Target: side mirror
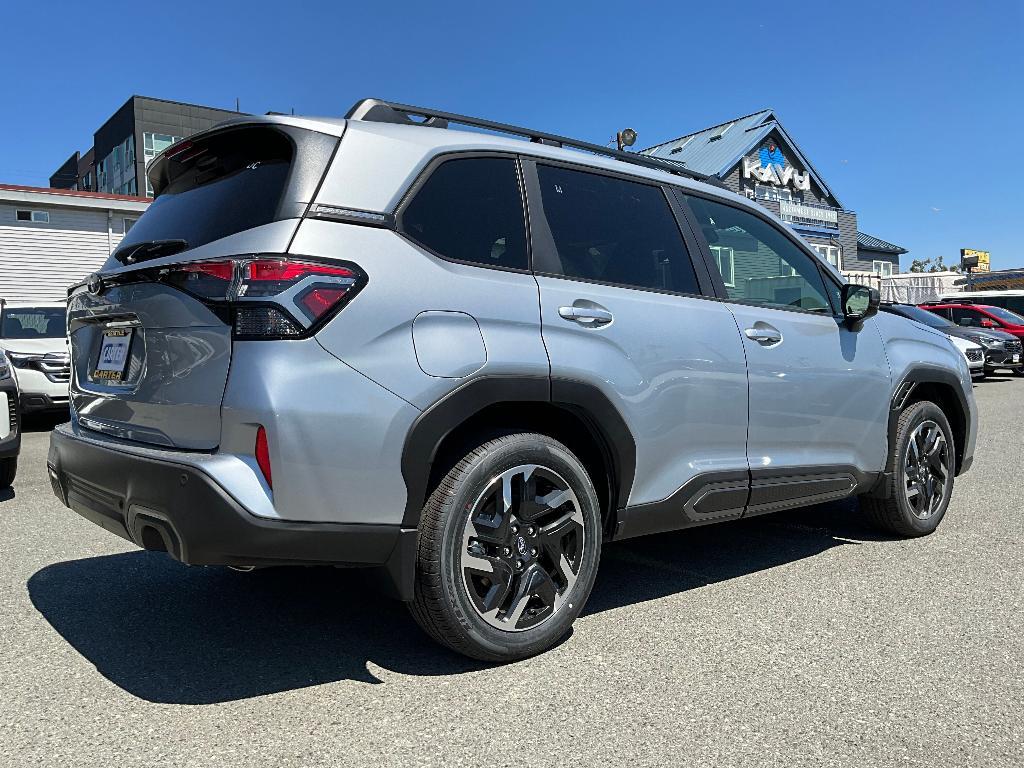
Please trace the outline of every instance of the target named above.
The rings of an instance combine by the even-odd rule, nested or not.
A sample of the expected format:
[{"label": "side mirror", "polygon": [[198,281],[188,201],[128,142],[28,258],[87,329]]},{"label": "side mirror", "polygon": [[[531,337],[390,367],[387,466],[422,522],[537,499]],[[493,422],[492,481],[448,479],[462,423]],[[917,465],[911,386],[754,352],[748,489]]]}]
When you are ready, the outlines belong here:
[{"label": "side mirror", "polygon": [[867,286],[855,284],[845,284],[842,289],[842,306],[844,318],[849,325],[853,326],[877,314],[880,301],[880,295],[878,290]]}]

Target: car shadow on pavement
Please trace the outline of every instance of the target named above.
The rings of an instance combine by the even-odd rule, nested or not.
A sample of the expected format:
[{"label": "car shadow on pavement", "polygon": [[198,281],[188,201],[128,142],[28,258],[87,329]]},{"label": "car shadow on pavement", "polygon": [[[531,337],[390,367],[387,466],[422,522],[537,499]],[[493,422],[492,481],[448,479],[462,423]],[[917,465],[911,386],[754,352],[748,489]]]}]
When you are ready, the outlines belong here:
[{"label": "car shadow on pavement", "polygon": [[[381,683],[368,664],[405,674],[451,675],[482,669],[486,666],[443,649],[426,638],[400,603],[380,597],[367,571],[324,568],[279,568],[243,573],[220,568],[185,567],[160,553],[138,551],[53,564],[35,573],[27,582],[31,601],[51,625],[106,678],[131,694],[155,703],[206,704],[237,700],[347,679],[369,683]],[[853,539],[872,539],[848,505],[839,504],[607,545],[587,615],[651,600],[811,557]]]}]

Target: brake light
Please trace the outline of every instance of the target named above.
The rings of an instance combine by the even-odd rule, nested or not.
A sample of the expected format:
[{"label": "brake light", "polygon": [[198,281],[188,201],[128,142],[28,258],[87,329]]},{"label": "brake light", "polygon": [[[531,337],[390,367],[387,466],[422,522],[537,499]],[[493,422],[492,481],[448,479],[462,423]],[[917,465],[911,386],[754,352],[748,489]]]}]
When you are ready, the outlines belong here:
[{"label": "brake light", "polygon": [[235,337],[243,339],[276,339],[300,337],[355,295],[365,282],[365,275],[358,267],[279,257],[250,256],[231,259],[190,263],[161,269],[160,280],[211,302],[211,307],[224,306],[230,308]]},{"label": "brake light", "polygon": [[269,448],[266,431],[264,427],[260,425],[257,431],[254,453],[258,465],[269,487],[273,489]]}]

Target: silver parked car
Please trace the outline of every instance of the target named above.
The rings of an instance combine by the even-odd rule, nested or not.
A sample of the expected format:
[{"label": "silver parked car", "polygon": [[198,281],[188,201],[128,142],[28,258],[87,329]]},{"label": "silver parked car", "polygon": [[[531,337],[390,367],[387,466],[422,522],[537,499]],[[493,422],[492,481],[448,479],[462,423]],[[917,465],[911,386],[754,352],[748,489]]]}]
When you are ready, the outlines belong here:
[{"label": "silver parked car", "polygon": [[[452,648],[483,660],[515,660],[545,650],[565,634],[588,600],[605,542],[855,496],[880,526],[903,537],[931,533],[946,512],[955,479],[972,464],[977,418],[966,361],[943,334],[878,310],[877,292],[848,283],[766,210],[673,163],[529,130],[432,110],[366,100],[341,120],[275,116],[238,118],[171,146],[149,168],[157,198],[99,273],[71,291],[68,310],[72,355],[72,421],[53,432],[49,461],[54,492],[77,513],[149,550],[162,550],[186,564],[249,566],[319,564],[379,567],[425,631]],[[456,123],[488,131],[454,131]]]}]

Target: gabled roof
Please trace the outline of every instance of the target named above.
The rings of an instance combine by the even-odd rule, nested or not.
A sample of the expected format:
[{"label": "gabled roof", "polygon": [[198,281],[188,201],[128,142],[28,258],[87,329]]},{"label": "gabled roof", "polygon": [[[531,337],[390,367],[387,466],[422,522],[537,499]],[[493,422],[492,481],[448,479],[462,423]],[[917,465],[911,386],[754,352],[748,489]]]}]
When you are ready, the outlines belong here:
[{"label": "gabled roof", "polygon": [[908,251],[902,247],[858,231],[857,234],[857,243],[858,249],[862,249],[895,254],[906,254]]},{"label": "gabled roof", "polygon": [[722,178],[771,133],[775,129],[820,188],[839,203],[836,197],[782,126],[772,109],[764,109],[643,150],[642,153],[683,163],[689,169]]}]

